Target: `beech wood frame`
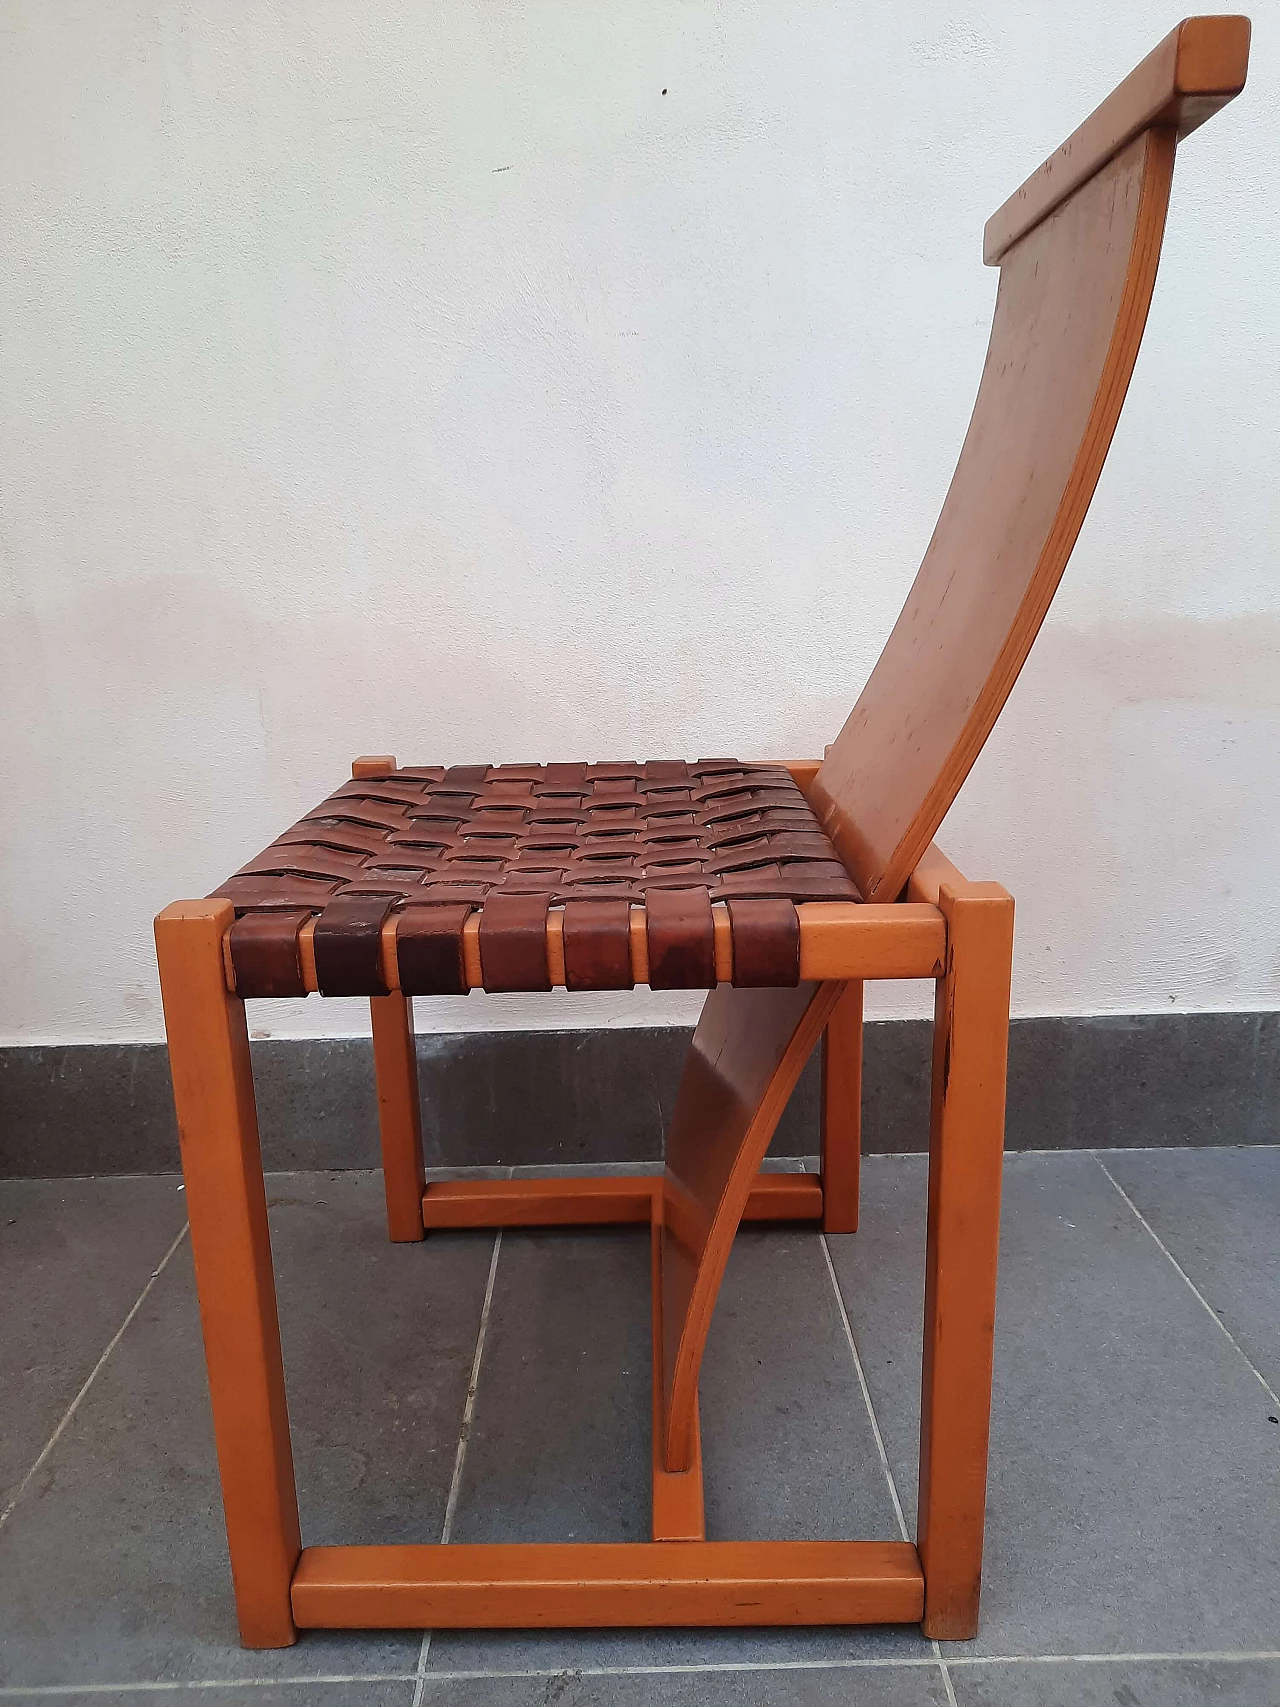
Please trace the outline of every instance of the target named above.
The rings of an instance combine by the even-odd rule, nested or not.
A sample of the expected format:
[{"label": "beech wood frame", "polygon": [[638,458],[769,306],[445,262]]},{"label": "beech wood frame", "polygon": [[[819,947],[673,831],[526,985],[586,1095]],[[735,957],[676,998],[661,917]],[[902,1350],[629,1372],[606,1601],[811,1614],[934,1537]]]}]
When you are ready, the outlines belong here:
[{"label": "beech wood frame", "polygon": [[[380,936],[384,994],[370,1002],[389,1231],[395,1241],[419,1241],[430,1228],[650,1223],[653,1257],[653,1539],[650,1543],[302,1548],[248,1040],[227,941],[234,908],[225,898],[174,904],[156,920],[156,939],[238,1618],[245,1646],[287,1646],[301,1627],[794,1624],[917,1621],[932,1639],[967,1639],[977,1628],[985,1505],[1013,921],[1013,900],[999,885],[968,882],[931,844],[1027,657],[1076,539],[1121,411],[1154,285],[1177,143],[1244,88],[1250,42],[1244,17],[1185,19],[991,218],[984,257],[1002,270],[988,361],[957,471],[909,599],[857,704],[824,761],[789,766],[866,903],[799,904],[800,984],[791,990],[736,989],[727,909],[714,906],[716,976],[685,1067],[661,1177],[425,1183],[411,1005],[399,990],[394,913]],[[857,1229],[863,984],[869,978],[935,980],[917,1541],[896,1542],[706,1541],[697,1412],[697,1374],[729,1248],[741,1220],[806,1222],[831,1233]],[[781,1109],[820,1034],[823,1040],[822,1161],[818,1177],[758,1173]],[[645,909],[629,915],[632,979],[649,981]],[[548,981],[564,984],[562,912],[549,911],[546,940]],[[466,984],[481,986],[478,913],[462,931]],[[315,990],[314,918],[298,937],[304,985]],[[353,774],[381,774],[394,759],[358,759]]]},{"label": "beech wood frame", "polygon": [[[425,1182],[410,1002],[396,991],[370,1001],[389,1234],[396,1241],[421,1240],[429,1229],[651,1223],[654,1260],[653,1535],[651,1543],[302,1547],[296,1498],[264,1187],[244,1006],[230,985],[224,946],[234,909],[223,899],[178,903],[159,915],[156,936],[238,1619],[246,1647],[287,1646],[304,1627],[392,1627],[805,1624],[920,1621],[930,1637],[965,1638],[976,1631],[984,1519],[1013,904],[1001,887],[969,882],[933,847],[894,906],[800,908],[829,1009],[823,1034],[822,1172],[754,1175],[741,1218],[847,1232],[857,1226],[863,979],[931,976],[937,983],[921,1422],[920,1511],[916,1542],[706,1541],[696,1417],[696,1361],[691,1463],[673,1472],[663,1460],[663,1293],[659,1278],[663,1185],[661,1176]],[[816,766],[791,766],[803,786]]]}]

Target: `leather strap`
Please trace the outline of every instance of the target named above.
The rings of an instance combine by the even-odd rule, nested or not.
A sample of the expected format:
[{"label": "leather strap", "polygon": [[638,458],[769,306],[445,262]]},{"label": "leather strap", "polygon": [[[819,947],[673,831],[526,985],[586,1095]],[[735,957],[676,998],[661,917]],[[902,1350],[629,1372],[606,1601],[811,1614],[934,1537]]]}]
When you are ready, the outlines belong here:
[{"label": "leather strap", "polygon": [[407,907],[397,918],[396,950],[401,992],[406,996],[467,993],[463,956],[463,928],[473,909],[467,903]]},{"label": "leather strap", "polygon": [[706,888],[695,888],[650,890],[646,898],[650,985],[654,989],[711,988],[715,985],[714,926],[710,896]]},{"label": "leather strap", "polygon": [[546,922],[551,896],[546,890],[532,893],[493,892],[485,901],[480,915],[479,938],[483,984],[486,991],[548,991],[551,987],[546,954]]},{"label": "leather strap", "polygon": [[[525,960],[513,971],[514,944],[492,944],[519,896],[549,897],[552,906],[589,902],[649,905],[656,987],[710,987],[715,954],[709,906],[715,902],[857,900],[857,891],[803,794],[783,767],[712,758],[691,763],[667,761],[405,767],[348,781],[215,892],[233,900],[237,913],[324,913],[319,950],[329,993],[377,993],[383,989],[369,908],[389,898],[397,910],[438,906],[476,909],[503,896],[484,926],[494,988],[543,989],[544,943],[534,943],[546,920],[531,925]],[[568,922],[571,987],[587,988],[595,960],[610,988],[625,988],[630,970],[620,909],[606,915],[577,915]],[[458,990],[456,914],[407,931],[409,975],[422,992]],[[348,917],[368,940],[345,953],[330,939]],[[280,944],[281,990],[297,989],[287,945]],[[781,958],[740,975],[772,982],[782,969]],[[744,938],[739,961],[748,968],[757,949]],[[248,989],[260,974],[247,968]]]},{"label": "leather strap", "polygon": [[395,903],[394,897],[387,895],[340,896],[327,905],[316,925],[313,941],[318,986],[321,993],[330,996],[387,994],[387,987],[382,975],[380,945],[382,924]]},{"label": "leather strap", "polygon": [[734,899],[727,903],[730,920],[733,950],[733,984],[738,987],[795,987],[800,981],[800,934],[798,916],[791,901],[783,899]]},{"label": "leather strap", "polygon": [[235,976],[237,993],[241,998],[302,996],[306,994],[299,951],[299,935],[303,925],[312,915],[308,909],[247,914],[236,920],[229,933],[231,958]]},{"label": "leather strap", "polygon": [[482,784],[487,776],[490,768],[486,765],[460,765],[447,767],[443,776],[443,785],[447,788],[462,788]]},{"label": "leather strap", "polygon": [[625,900],[574,900],[566,904],[563,916],[563,938],[566,988],[570,990],[603,989],[629,989],[633,987],[630,946],[630,903]]}]

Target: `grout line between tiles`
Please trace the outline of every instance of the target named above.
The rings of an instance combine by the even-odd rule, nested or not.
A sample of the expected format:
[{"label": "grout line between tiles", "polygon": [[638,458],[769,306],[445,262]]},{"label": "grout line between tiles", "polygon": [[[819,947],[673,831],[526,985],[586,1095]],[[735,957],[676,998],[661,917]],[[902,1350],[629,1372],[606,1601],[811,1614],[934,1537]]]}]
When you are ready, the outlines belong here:
[{"label": "grout line between tiles", "polygon": [[461,1481],[467,1454],[482,1361],[503,1234],[500,1228],[496,1234],[488,1272],[477,1337],[455,1457],[455,1462],[441,1534],[441,1545],[450,1543],[460,1492]]},{"label": "grout line between tiles", "polygon": [[[455,1460],[442,1528],[440,1545],[447,1545],[451,1539],[467,1452],[502,1240],[501,1227],[495,1237],[480,1316],[476,1342],[455,1455]],[[427,1679],[427,1664],[433,1631],[427,1628],[423,1634],[415,1676],[416,1684],[412,1707],[420,1707]]]},{"label": "grout line between tiles", "polygon": [[948,1663],[943,1658],[939,1642],[935,1639],[931,1644],[944,1686],[949,1707],[959,1707],[953,1684],[948,1667]]},{"label": "grout line between tiles", "polygon": [[1091,1665],[1147,1663],[1154,1664],[1266,1663],[1280,1661],[1280,1649],[1263,1650],[1209,1650],[1181,1652],[1167,1650],[1125,1653],[970,1655],[959,1656],[949,1661],[952,1666],[1014,1665],[1027,1664],[1059,1665],[1082,1664]]},{"label": "grout line between tiles", "polygon": [[826,1234],[820,1232],[819,1237],[837,1306],[872,1429],[882,1470],[888,1486],[902,1541],[910,1540],[904,1512],[887,1455],[883,1437],[873,1406],[861,1359],[835,1271]]},{"label": "grout line between tiles", "polygon": [[69,1696],[146,1693],[159,1694],[168,1692],[243,1689],[247,1690],[284,1687],[293,1688],[358,1684],[413,1683],[416,1673],[388,1673],[323,1674],[288,1677],[254,1677],[186,1680],[142,1681],[126,1683],[90,1682],[22,1687],[0,1687],[0,1700],[26,1700],[56,1698]]},{"label": "grout line between tiles", "polygon": [[[882,1469],[889,1489],[901,1536],[905,1542],[910,1539],[904,1513],[888,1457],[881,1429],[874,1408],[863,1366],[834,1266],[826,1233],[822,1231],[819,1235],[831,1284],[875,1440]],[[931,1642],[933,1659],[941,1675],[949,1707],[959,1707],[952,1681],[938,1641]]]},{"label": "grout line between tiles", "polygon": [[1090,1153],[1112,1185],[1214,1323],[1227,1339],[1273,1402],[1280,1406],[1280,1397],[1253,1362],[1218,1314],[1213,1308],[1131,1197],[1095,1151]]},{"label": "grout line between tiles", "polygon": [[4,1525],[74,1417],[90,1388],[187,1234],[189,1223],[185,1222],[117,1330],[105,1348],[41,1451],[0,1513],[0,1528]]},{"label": "grout line between tiles", "polygon": [[[109,1180],[182,1179],[178,1170],[54,1175],[11,1174],[0,1180],[2,1185],[51,1184],[59,1185]],[[1164,1155],[1183,1152],[1252,1151],[1280,1149],[1280,1143],[1244,1143],[1238,1144],[1108,1145],[1105,1154],[1149,1154]],[[304,1177],[316,1175],[378,1174],[378,1168],[343,1168],[330,1165],[310,1168],[267,1168],[268,1177]],[[577,1163],[556,1164],[556,1172],[591,1174],[602,1167],[661,1166],[660,1161],[650,1158],[643,1162]],[[1097,1155],[1096,1151],[1063,1146],[1038,1149],[1026,1148],[1005,1150],[1006,1160],[1023,1156]],[[887,1151],[865,1150],[862,1161],[908,1160],[927,1155],[927,1151]],[[432,1178],[475,1177],[477,1170],[473,1166],[441,1167],[428,1170]],[[774,1161],[800,1163],[802,1172],[805,1157],[770,1158]],[[553,1164],[532,1164],[543,1168]],[[509,1176],[516,1170],[506,1169]]]},{"label": "grout line between tiles", "polygon": [[[163,1693],[185,1690],[281,1688],[372,1683],[418,1682],[416,1673],[366,1673],[110,1683],[96,1682],[0,1687],[0,1700],[56,1698],[71,1695],[108,1695],[129,1692]],[[572,1675],[597,1677],[680,1675],[710,1673],[919,1669],[933,1666],[933,1657],[906,1654],[886,1657],[851,1656],[804,1660],[729,1661],[572,1667]],[[1280,1662],[1280,1649],[1246,1650],[1157,1651],[1068,1654],[966,1654],[947,1659],[947,1666],[965,1668],[1031,1665],[1049,1666],[1143,1664],[1251,1664]],[[557,1679],[568,1675],[564,1667],[501,1669],[449,1669],[430,1674],[429,1681],[452,1682],[500,1679]]]},{"label": "grout line between tiles", "polygon": [[[269,1688],[299,1688],[335,1685],[417,1682],[416,1673],[366,1673],[110,1683],[96,1682],[0,1687],[0,1700],[29,1700],[88,1695]],[[913,1669],[932,1667],[933,1657],[906,1654],[886,1657],[852,1656],[805,1660],[728,1661],[572,1667],[572,1675],[579,1677],[652,1676],[749,1672],[754,1673]],[[1031,1665],[1065,1666],[1235,1664],[1280,1663],[1280,1649],[1048,1654],[963,1655],[948,1659],[947,1665],[966,1669]],[[506,1679],[558,1679],[569,1675],[564,1667],[499,1669],[449,1669],[430,1674],[429,1681],[454,1682]]]},{"label": "grout line between tiles", "polygon": [[[901,1502],[889,1462],[883,1436],[874,1408],[864,1370],[832,1258],[826,1233],[822,1231],[820,1238],[828,1273],[875,1439],[881,1464],[890,1492],[902,1539],[906,1542],[910,1539]],[[946,1661],[937,1640],[931,1643],[933,1659],[939,1670],[947,1697],[948,1707],[959,1707]]]}]

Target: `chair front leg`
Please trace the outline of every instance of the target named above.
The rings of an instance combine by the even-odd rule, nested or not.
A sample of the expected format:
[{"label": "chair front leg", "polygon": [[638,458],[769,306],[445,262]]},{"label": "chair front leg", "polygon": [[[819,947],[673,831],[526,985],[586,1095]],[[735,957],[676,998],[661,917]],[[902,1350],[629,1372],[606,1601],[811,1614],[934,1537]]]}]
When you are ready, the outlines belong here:
[{"label": "chair front leg", "polygon": [[918,1530],[917,1543],[925,1579],[924,1634],[936,1639],[966,1639],[977,1632],[984,1532],[1007,1060],[1013,921],[1013,900],[998,884],[943,884],[938,903],[948,923],[945,975],[937,982],[929,1169]]},{"label": "chair front leg", "polygon": [[234,915],[229,901],[175,903],[157,918],[155,932],[187,1203],[238,1619],[245,1647],[283,1647],[296,1641],[289,1591],[301,1544],[259,1139],[244,1004],[226,989],[221,943]]},{"label": "chair front leg", "polygon": [[821,1109],[821,1164],[823,1191],[823,1231],[830,1233],[856,1233],[859,1213],[863,1031],[863,983],[854,979],[846,984],[823,1033]]}]

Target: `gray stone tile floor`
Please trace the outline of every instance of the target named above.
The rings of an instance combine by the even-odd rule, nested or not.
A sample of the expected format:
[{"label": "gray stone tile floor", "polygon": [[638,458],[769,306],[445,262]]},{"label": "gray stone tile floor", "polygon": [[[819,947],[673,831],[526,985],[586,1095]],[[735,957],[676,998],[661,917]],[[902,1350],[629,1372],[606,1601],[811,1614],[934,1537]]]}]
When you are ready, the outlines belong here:
[{"label": "gray stone tile floor", "polygon": [[[1007,1158],[982,1631],[973,1643],[932,1645],[915,1630],[306,1633],[294,1649],[249,1654],[236,1641],[180,1182],[169,1176],[0,1183],[0,1700],[137,1704],[165,1701],[377,1707],[610,1707],[860,1703],[871,1707],[1280,1707],[1280,1147],[1022,1154]],[[639,1539],[648,1532],[648,1235],[636,1229],[436,1235],[419,1247],[386,1243],[379,1174],[273,1174],[268,1192],[305,1540]],[[866,1159],[861,1232],[828,1239],[800,1229],[745,1229],[735,1248],[704,1366],[701,1402],[710,1535],[896,1537],[914,1525],[925,1160],[907,1155]]]}]

